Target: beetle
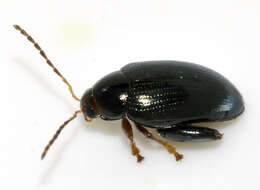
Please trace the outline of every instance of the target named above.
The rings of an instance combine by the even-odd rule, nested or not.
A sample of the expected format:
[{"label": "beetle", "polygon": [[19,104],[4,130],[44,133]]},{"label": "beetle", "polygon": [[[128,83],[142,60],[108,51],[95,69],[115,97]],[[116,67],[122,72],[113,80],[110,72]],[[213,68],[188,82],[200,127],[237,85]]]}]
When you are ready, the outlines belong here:
[{"label": "beetle", "polygon": [[57,138],[65,126],[81,112],[88,122],[95,118],[100,118],[107,121],[116,120],[122,120],[122,126],[123,130],[130,141],[132,153],[137,158],[137,162],[141,162],[144,159],[135,143],[133,135],[132,127],[129,120],[133,122],[139,131],[146,137],[158,142],[168,150],[168,152],[174,155],[177,161],[182,159],[183,155],[178,153],[175,148],[166,141],[159,138],[150,132],[149,128],[155,129],[160,136],[170,140],[182,142],[192,141],[196,142],[217,140],[221,139],[223,135],[215,129],[197,126],[193,126],[193,124],[204,122],[208,122],[225,121],[233,119],[243,113],[244,109],[244,102],[240,93],[232,83],[220,74],[206,67],[192,63],[177,61],[149,61],[132,63],[128,64],[117,71],[111,73],[99,80],[93,87],[86,90],[81,99],[77,98],[73,91],[72,87],[63,76],[51,62],[38,44],[19,25],[14,25],[15,29],[21,32],[39,51],[48,64],[54,71],[68,86],[73,98],[80,102],[80,110],[76,111],[72,117],[61,126],[45,148],[40,158],[43,159],[51,146]]}]

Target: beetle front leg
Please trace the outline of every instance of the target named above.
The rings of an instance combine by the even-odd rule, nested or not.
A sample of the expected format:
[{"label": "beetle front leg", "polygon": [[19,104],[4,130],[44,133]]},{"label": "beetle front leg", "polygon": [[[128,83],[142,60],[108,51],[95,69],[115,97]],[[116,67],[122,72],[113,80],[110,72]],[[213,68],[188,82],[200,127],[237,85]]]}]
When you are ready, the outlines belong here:
[{"label": "beetle front leg", "polygon": [[142,134],[148,138],[149,138],[157,142],[165,147],[168,151],[170,153],[175,155],[176,161],[178,161],[182,159],[183,157],[183,155],[178,153],[176,150],[176,148],[170,145],[167,141],[163,141],[157,138],[151,133],[141,125],[136,123],[135,124],[137,128]]},{"label": "beetle front leg", "polygon": [[199,127],[193,126],[186,124],[180,124],[182,125],[178,125],[175,127],[164,129],[159,129],[157,130],[159,134],[160,135],[168,139],[180,142],[189,142],[187,141],[196,142],[202,142],[209,141],[218,140],[222,138],[223,134],[219,133],[217,130],[209,128],[203,127]]},{"label": "beetle front leg", "polygon": [[137,162],[141,162],[144,158],[144,157],[140,155],[140,152],[134,141],[133,136],[133,132],[130,122],[125,118],[123,118],[122,121],[122,127],[124,131],[131,143],[132,154],[137,157]]}]

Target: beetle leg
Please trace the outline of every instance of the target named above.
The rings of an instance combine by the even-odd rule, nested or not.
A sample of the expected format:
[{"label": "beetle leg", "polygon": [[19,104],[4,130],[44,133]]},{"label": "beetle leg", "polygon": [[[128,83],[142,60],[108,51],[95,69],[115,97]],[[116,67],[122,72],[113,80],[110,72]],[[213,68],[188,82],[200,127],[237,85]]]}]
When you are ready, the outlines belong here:
[{"label": "beetle leg", "polygon": [[131,144],[132,154],[137,157],[137,162],[140,162],[145,158],[139,154],[140,152],[134,141],[133,136],[133,132],[130,122],[126,119],[128,118],[123,118],[122,121],[122,127],[126,135],[130,141]]},{"label": "beetle leg", "polygon": [[174,154],[176,158],[176,161],[181,160],[183,157],[183,155],[178,153],[175,148],[176,147],[171,146],[167,141],[163,141],[157,138],[151,133],[141,125],[140,125],[136,123],[135,124],[137,128],[142,134],[148,138],[149,138],[157,142],[162,145],[167,149],[169,153]]},{"label": "beetle leg", "polygon": [[157,130],[159,134],[160,135],[164,137],[175,141],[184,142],[190,141],[195,142],[202,142],[209,141],[218,140],[222,138],[223,134],[219,133],[217,130],[209,128],[203,127],[199,127],[193,126],[186,124],[187,125],[182,124],[172,128],[164,129],[159,129]]}]

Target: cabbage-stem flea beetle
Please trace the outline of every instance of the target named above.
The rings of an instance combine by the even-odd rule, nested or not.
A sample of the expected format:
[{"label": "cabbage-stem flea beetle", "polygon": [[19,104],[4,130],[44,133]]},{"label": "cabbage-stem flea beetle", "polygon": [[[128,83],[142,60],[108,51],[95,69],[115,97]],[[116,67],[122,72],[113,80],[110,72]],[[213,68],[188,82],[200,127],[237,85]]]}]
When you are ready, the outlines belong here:
[{"label": "cabbage-stem flea beetle", "polygon": [[109,74],[101,79],[92,88],[88,88],[80,100],[74,93],[72,87],[69,83],[51,62],[41,48],[27,32],[17,25],[14,25],[15,29],[21,32],[40,52],[41,56],[45,59],[47,63],[69,88],[69,90],[75,100],[80,101],[80,110],[76,111],[73,116],[62,125],[57,131],[44,150],[41,157],[43,159],[51,146],[57,138],[65,126],[81,112],[88,122],[95,118],[100,118],[104,120],[122,120],[122,127],[131,144],[132,154],[136,156],[138,163],[144,159],[134,141],[132,127],[129,121],[130,120],[134,123],[139,131],[146,137],[159,143],[175,156],[177,161],[182,159],[183,155],[178,153],[174,147],[152,134],[148,129],[152,128],[156,129],[159,135],[167,139],[183,142],[190,141],[205,141],[218,140],[222,138],[222,134],[214,129],[204,127],[194,126],[192,124],[204,122],[226,121],[238,117],[244,110],[244,104],[242,96],[232,83],[218,73],[203,66],[191,63],[176,61],[151,61],[132,63],[128,64],[119,70]]}]

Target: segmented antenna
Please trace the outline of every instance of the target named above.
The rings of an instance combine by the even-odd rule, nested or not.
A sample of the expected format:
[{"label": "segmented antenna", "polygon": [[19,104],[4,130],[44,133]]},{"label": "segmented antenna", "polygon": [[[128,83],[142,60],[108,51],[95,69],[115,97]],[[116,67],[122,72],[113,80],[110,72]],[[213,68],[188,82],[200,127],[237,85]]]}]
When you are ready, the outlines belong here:
[{"label": "segmented antenna", "polygon": [[[70,92],[72,96],[75,100],[80,101],[80,100],[74,93],[72,87],[69,83],[51,62],[48,58],[45,53],[41,48],[37,42],[35,42],[33,38],[24,30],[18,25],[14,25],[14,28],[19,31],[21,32],[21,34],[25,36],[34,46],[37,50],[39,50],[41,56],[45,59],[47,63],[53,70],[63,81],[68,87]],[[45,157],[48,151],[60,134],[61,132],[68,123],[77,117],[78,114],[82,112],[83,111],[79,110],[75,112],[73,116],[63,123],[56,132],[55,134],[49,142],[47,146],[45,148],[41,156],[42,161]]]},{"label": "segmented antenna", "polygon": [[45,59],[47,63],[53,70],[63,81],[68,87],[70,92],[71,93],[73,98],[78,101],[80,101],[80,100],[74,93],[72,87],[69,83],[57,69],[51,62],[48,58],[45,53],[41,48],[37,42],[35,42],[33,38],[24,30],[18,25],[13,25],[16,30],[20,31],[22,35],[23,35],[32,43],[33,43],[35,48],[40,51],[40,55]]},{"label": "segmented antenna", "polygon": [[41,160],[43,160],[45,157],[48,151],[53,144],[60,134],[61,132],[68,123],[77,117],[78,114],[82,112],[83,111],[80,110],[76,111],[72,117],[68,120],[64,122],[64,124],[59,127],[59,128],[56,132],[52,139],[50,140],[48,144],[45,148],[41,156]]}]

